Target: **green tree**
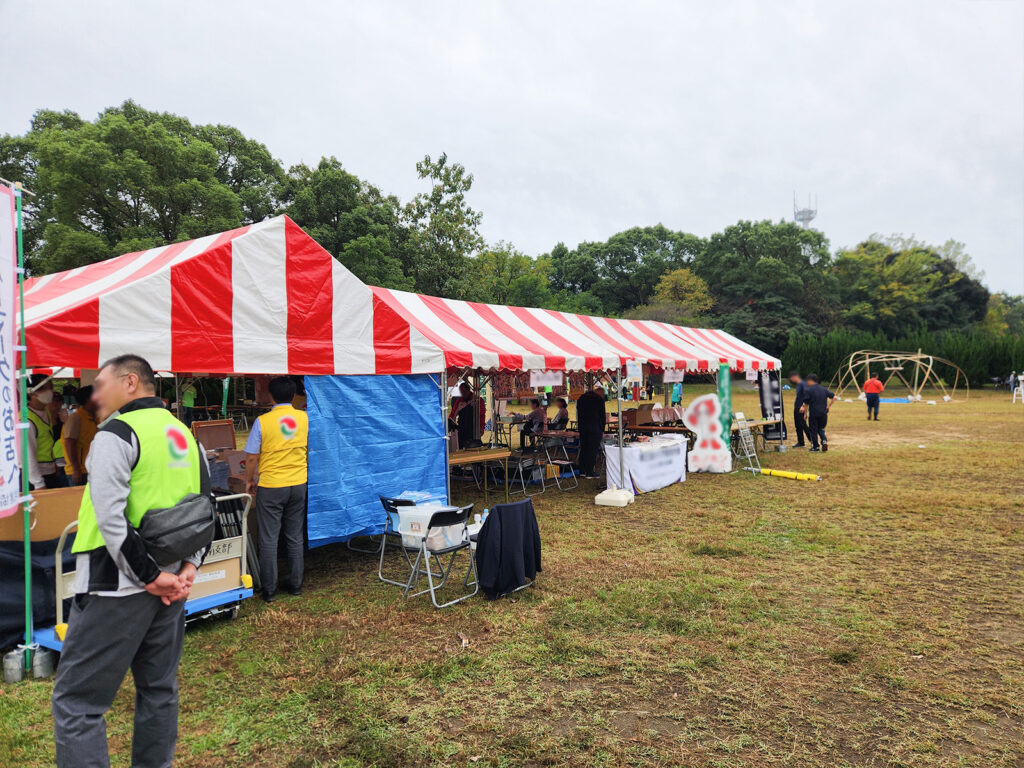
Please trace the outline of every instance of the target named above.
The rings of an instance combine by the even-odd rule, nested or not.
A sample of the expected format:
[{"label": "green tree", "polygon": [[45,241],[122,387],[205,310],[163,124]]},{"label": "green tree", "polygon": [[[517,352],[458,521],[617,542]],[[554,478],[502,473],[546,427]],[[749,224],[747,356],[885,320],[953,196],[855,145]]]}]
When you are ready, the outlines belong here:
[{"label": "green tree", "polygon": [[433,161],[429,155],[416,164],[418,176],[431,182],[431,191],[417,194],[405,207],[405,217],[410,226],[413,245],[405,271],[413,277],[416,290],[422,293],[460,299],[472,290],[469,278],[470,259],[484,244],[478,230],[482,215],[471,208],[466,199],[473,183],[473,177],[461,164],[450,162],[445,153]]},{"label": "green tree", "polygon": [[961,271],[953,258],[944,256],[932,249],[915,245],[907,249],[895,251],[885,242],[870,239],[851,250],[839,252],[833,271],[840,284],[841,320],[846,327],[884,333],[893,337],[920,329],[940,330],[964,329],[984,319],[989,297],[988,291],[980,282]]},{"label": "green tree", "polygon": [[819,333],[831,327],[836,307],[836,278],[829,272],[830,258],[827,239],[817,230],[803,228],[791,222],[741,221],[710,237],[705,248],[694,258],[692,270],[706,281],[714,301],[712,313],[718,325],[749,342],[777,355],[784,348],[791,332]]},{"label": "green tree", "polygon": [[400,203],[395,197],[383,195],[378,189],[346,171],[335,157],[321,159],[316,168],[298,165],[291,168],[279,191],[280,198],[284,203],[283,211],[293,218],[312,237],[363,281],[371,285],[408,290],[413,287],[413,280],[405,274],[403,267],[410,244],[409,232],[403,223]]},{"label": "green tree", "polygon": [[273,209],[274,190],[283,173],[264,146],[243,137],[237,130],[224,126],[193,126],[187,119],[167,113],[150,112],[129,100],[119,107],[107,109],[92,123],[71,112],[39,111],[25,137],[4,136],[0,144],[0,163],[6,172],[24,180],[39,196],[28,211],[27,234],[31,271],[40,273],[71,268],[125,252],[210,234],[262,219]]},{"label": "green tree", "polygon": [[713,304],[706,282],[689,269],[681,268],[664,273],[660,278],[655,288],[652,301],[627,311],[626,316],[631,318],[652,320],[686,326],[700,325],[703,317]]}]

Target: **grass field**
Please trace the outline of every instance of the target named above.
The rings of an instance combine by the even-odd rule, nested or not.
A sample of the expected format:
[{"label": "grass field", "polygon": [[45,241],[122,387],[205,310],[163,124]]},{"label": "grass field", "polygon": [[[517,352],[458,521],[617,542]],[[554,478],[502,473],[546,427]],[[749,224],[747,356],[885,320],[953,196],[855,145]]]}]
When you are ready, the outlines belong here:
[{"label": "grass field", "polygon": [[[829,454],[770,454],[765,465],[821,473],[822,483],[807,483],[742,474],[690,476],[684,484],[641,497],[627,510],[594,507],[592,484],[577,492],[534,497],[544,545],[544,570],[535,588],[495,603],[480,598],[440,612],[377,581],[373,559],[334,545],[309,553],[304,597],[284,597],[271,606],[249,600],[237,621],[213,620],[189,630],[181,670],[181,729],[177,766],[723,766],[1021,766],[1024,762],[1024,412],[1003,393],[972,393],[967,402],[882,406],[881,422],[866,422],[862,404],[837,404],[833,411]],[[32,681],[0,689],[0,761],[6,766],[52,765],[51,681]],[[115,765],[126,766],[134,692],[126,681],[108,718]],[[740,392],[735,409],[756,413],[756,397]]]}]

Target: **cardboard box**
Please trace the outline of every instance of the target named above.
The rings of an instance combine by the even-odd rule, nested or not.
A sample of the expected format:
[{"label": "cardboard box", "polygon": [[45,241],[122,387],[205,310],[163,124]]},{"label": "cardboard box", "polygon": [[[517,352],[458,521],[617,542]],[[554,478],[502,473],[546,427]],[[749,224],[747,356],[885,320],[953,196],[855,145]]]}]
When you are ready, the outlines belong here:
[{"label": "cardboard box", "polygon": [[204,562],[198,573],[189,596],[190,600],[241,587],[241,559],[236,557],[228,559]]},{"label": "cardboard box", "polygon": [[[36,507],[32,512],[31,519],[34,525],[30,533],[30,538],[32,542],[47,541],[59,538],[64,528],[77,518],[85,486],[77,487],[33,491],[32,495],[36,502]],[[0,519],[0,541],[21,541],[23,537],[23,516],[20,510],[13,515]]]},{"label": "cardboard box", "polygon": [[228,476],[228,490],[232,493],[246,493],[246,484],[245,475],[233,475]]}]

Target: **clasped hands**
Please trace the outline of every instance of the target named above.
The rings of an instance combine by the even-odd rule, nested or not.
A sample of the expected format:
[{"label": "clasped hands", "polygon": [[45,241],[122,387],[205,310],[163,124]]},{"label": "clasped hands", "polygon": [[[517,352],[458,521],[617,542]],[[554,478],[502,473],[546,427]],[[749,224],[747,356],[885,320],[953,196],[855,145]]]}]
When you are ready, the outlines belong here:
[{"label": "clasped hands", "polygon": [[197,573],[196,567],[190,563],[184,563],[177,574],[161,571],[158,577],[152,582],[145,586],[146,591],[161,598],[162,602],[167,605],[187,598],[189,594]]}]

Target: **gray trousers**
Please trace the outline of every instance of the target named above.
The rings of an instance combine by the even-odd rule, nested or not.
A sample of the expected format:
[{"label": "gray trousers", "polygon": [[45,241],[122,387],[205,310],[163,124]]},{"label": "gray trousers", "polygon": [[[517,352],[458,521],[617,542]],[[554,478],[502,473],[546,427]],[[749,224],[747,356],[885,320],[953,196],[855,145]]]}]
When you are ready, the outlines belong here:
[{"label": "gray trousers", "polygon": [[165,768],[171,766],[177,738],[178,703],[177,670],[182,651],[184,632],[184,600],[165,607],[158,597],[145,592],[122,597],[79,595],[74,598],[56,677],[52,703],[58,768],[109,768],[105,716],[129,668],[133,672],[136,694],[131,765],[135,768]]},{"label": "gray trousers", "polygon": [[256,496],[256,505],[259,534],[259,561],[261,585],[264,592],[272,594],[276,592],[278,581],[278,567],[277,563],[278,543],[282,528],[285,536],[288,571],[287,587],[298,589],[302,583],[304,564],[304,542],[303,529],[306,513],[307,484],[276,488],[259,487]]}]

